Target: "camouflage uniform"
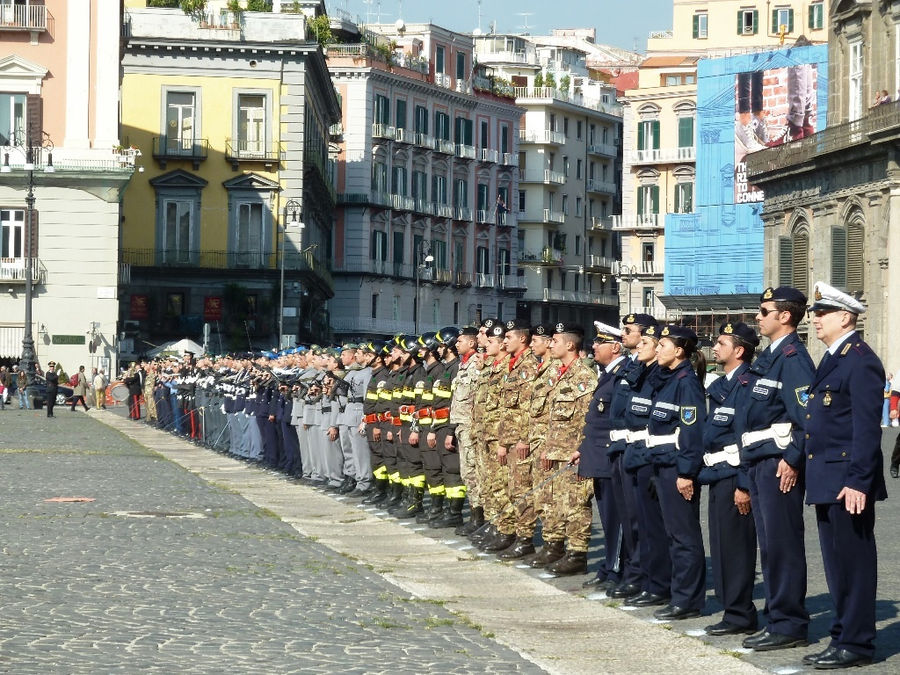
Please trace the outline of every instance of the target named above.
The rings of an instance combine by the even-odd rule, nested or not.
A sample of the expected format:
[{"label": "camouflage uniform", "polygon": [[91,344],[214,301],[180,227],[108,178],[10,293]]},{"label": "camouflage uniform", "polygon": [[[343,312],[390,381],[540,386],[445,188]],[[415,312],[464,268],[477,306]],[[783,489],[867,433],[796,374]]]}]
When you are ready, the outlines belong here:
[{"label": "camouflage uniform", "polygon": [[[506,484],[506,501],[515,505],[532,487],[532,467],[533,459],[530,455],[520,460],[515,448],[518,442],[529,443],[529,419],[532,393],[540,364],[530,349],[526,349],[517,357],[510,359],[508,371],[500,383],[500,403],[503,414],[499,427],[500,444],[507,448],[507,467],[509,478]],[[498,523],[498,529],[505,534],[514,530],[517,537],[532,539],[536,521],[533,498],[525,499],[514,508],[508,508]]]},{"label": "camouflage uniform", "polygon": [[484,410],[481,429],[481,444],[479,454],[482,464],[482,472],[479,478],[482,489],[482,498],[485,511],[485,518],[490,521],[506,509],[509,503],[506,486],[509,479],[508,466],[501,466],[496,455],[499,444],[499,425],[505,412],[500,400],[500,386],[508,371],[509,355],[504,355],[494,362],[487,370],[487,376],[484,380],[484,395],[481,400]]},{"label": "camouflage uniform", "polygon": [[[549,413],[548,396],[555,381],[560,363],[550,357],[549,352],[537,368],[530,405],[529,440],[532,465],[532,485],[539,485],[549,477],[550,473],[542,468],[540,457],[544,448],[550,420]],[[543,526],[542,537],[545,542],[562,541],[562,537],[558,535],[556,540],[550,538],[555,534],[546,527],[547,514],[551,511],[552,499],[551,485],[549,483],[533,494],[535,518],[540,518]]]},{"label": "camouflage uniform", "polygon": [[[574,450],[578,448],[583,438],[584,421],[597,383],[597,374],[580,359],[576,359],[566,368],[560,367],[558,375],[548,396],[549,422],[545,439],[544,455],[552,462],[551,471],[557,471],[568,462]],[[593,483],[589,480],[580,480],[575,471],[564,473],[547,485],[553,502],[544,522],[544,530],[554,533],[547,538],[567,539],[567,552],[587,552],[589,543],[592,514],[591,499],[593,495]]]},{"label": "camouflage uniform", "polygon": [[474,402],[476,385],[481,371],[477,367],[474,352],[467,357],[460,357],[457,374],[452,382],[452,398],[450,406],[450,424],[456,439],[459,455],[460,474],[466,488],[471,508],[481,506],[480,492],[475,470],[475,455],[472,436],[474,417]]}]

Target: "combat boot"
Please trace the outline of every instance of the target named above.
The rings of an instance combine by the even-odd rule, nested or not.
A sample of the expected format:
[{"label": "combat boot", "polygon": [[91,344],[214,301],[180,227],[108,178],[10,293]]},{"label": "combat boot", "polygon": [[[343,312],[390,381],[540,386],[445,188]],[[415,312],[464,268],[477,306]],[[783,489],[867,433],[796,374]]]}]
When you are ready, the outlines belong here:
[{"label": "combat boot", "polygon": [[517,537],[512,545],[498,554],[498,558],[502,560],[515,560],[520,559],[528,555],[535,553],[535,549],[533,544],[532,537]]},{"label": "combat boot", "polygon": [[438,520],[442,517],[445,496],[441,494],[438,495],[432,494],[430,498],[430,505],[428,509],[419,514],[416,518],[417,523],[430,523]]},{"label": "combat boot", "polygon": [[385,501],[388,497],[388,479],[376,479],[372,493],[360,502],[367,505],[372,504],[379,504]]},{"label": "combat boot", "polygon": [[472,507],[470,519],[466,524],[458,526],[455,531],[455,534],[463,536],[468,536],[484,525],[484,512],[482,506]]},{"label": "combat boot", "polygon": [[496,535],[497,531],[493,524],[486,522],[483,526],[470,535],[469,539],[476,547],[483,543],[487,539],[491,539]]},{"label": "combat boot", "polygon": [[403,519],[412,518],[423,512],[423,506],[424,488],[418,488],[410,486],[410,499],[405,510],[400,510],[395,514],[398,519]]},{"label": "combat boot", "polygon": [[337,492],[341,495],[346,495],[354,491],[356,487],[356,480],[348,475],[344,480],[341,486]]},{"label": "combat boot", "polygon": [[539,553],[533,558],[529,564],[531,568],[543,568],[550,564],[555,562],[563,557],[565,553],[564,542],[560,541],[554,541],[546,542]]},{"label": "combat boot", "polygon": [[481,549],[486,552],[491,552],[496,553],[504,550],[508,548],[516,541],[516,537],[514,533],[505,533],[499,532],[492,540],[486,541]]},{"label": "combat boot", "polygon": [[450,498],[448,506],[441,518],[435,521],[429,522],[429,527],[436,529],[461,526],[463,524],[462,509],[466,498],[462,497],[460,498]]},{"label": "combat boot", "polygon": [[570,575],[583,574],[587,572],[587,553],[583,551],[567,551],[565,556],[553,563],[546,566],[546,570],[558,576],[566,576]]},{"label": "combat boot", "polygon": [[404,499],[408,488],[401,483],[397,482],[391,485],[392,491],[390,499],[385,503],[385,507],[388,513],[393,515],[404,503]]}]

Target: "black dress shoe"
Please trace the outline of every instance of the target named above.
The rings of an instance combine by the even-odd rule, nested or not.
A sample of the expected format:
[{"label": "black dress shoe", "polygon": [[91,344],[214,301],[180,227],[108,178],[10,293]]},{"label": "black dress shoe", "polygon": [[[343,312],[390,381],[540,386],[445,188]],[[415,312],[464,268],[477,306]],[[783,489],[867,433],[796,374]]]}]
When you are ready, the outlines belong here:
[{"label": "black dress shoe", "polygon": [[843,649],[837,648],[830,654],[824,654],[817,659],[814,663],[815,669],[838,669],[859,666],[868,665],[872,663],[872,658]]},{"label": "black dress shoe", "polygon": [[891,477],[895,479],[900,478],[900,466],[892,464],[889,469]]},{"label": "black dress shoe", "polygon": [[654,612],[654,617],[659,620],[668,621],[674,621],[698,617],[701,613],[699,609],[690,608],[673,605],[669,605]]},{"label": "black dress shoe", "polygon": [[620,584],[606,593],[611,598],[616,598],[620,599],[625,598],[632,598],[641,594],[641,588],[636,584]]},{"label": "black dress shoe", "polygon": [[746,639],[742,643],[745,648],[749,648],[755,651],[771,651],[809,645],[805,638],[799,638],[792,636],[770,632],[766,630],[760,634]]},{"label": "black dress shoe", "polygon": [[608,590],[618,585],[616,583],[598,576],[595,576],[590,579],[582,583],[582,587],[587,589],[604,590]]},{"label": "black dress shoe", "polygon": [[757,626],[742,626],[723,620],[718,623],[705,627],[705,632],[711,636],[720,636],[740,634],[751,634],[757,632]]},{"label": "black dress shoe", "polygon": [[625,604],[629,606],[642,607],[668,605],[670,598],[669,596],[652,593],[645,591],[634,597],[626,600]]},{"label": "black dress shoe", "polygon": [[812,665],[820,658],[827,656],[831,656],[838,648],[833,646],[829,646],[823,651],[805,655],[802,659],[802,663],[806,665]]}]

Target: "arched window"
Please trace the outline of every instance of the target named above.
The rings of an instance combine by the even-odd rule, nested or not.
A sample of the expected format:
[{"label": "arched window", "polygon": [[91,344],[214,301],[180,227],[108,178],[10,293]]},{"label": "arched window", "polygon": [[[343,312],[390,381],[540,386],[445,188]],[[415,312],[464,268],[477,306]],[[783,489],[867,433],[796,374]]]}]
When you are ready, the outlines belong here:
[{"label": "arched window", "polygon": [[832,247],[831,262],[831,284],[838,288],[853,293],[864,291],[864,221],[861,213],[855,212],[850,217],[846,225],[839,225],[832,227],[831,238]]},{"label": "arched window", "polygon": [[809,291],[809,238],[808,227],[805,220],[801,220],[793,226],[791,236],[779,237],[778,266],[778,284],[795,287],[805,293]]}]

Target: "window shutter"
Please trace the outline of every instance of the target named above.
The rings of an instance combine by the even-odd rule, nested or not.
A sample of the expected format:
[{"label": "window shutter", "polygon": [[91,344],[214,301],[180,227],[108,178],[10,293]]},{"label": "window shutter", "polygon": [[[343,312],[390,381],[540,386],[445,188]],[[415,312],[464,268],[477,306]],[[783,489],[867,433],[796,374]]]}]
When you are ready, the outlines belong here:
[{"label": "window shutter", "polygon": [[791,7],[788,12],[788,20],[787,29],[788,33],[792,33],[794,29],[794,11]]},{"label": "window shutter", "polygon": [[650,190],[651,194],[651,214],[659,214],[659,185],[653,185]]},{"label": "window shutter", "polygon": [[738,9],[737,16],[737,34],[740,35],[743,33],[743,11]]},{"label": "window shutter", "polygon": [[402,100],[398,100],[396,103],[396,110],[395,108],[396,120],[395,127],[399,129],[406,129],[406,120],[407,116],[406,111],[406,101]]},{"label": "window shutter", "polygon": [[808,8],[808,29],[815,29],[816,27],[815,13],[816,13],[816,4],[811,4]]},{"label": "window shutter", "polygon": [[794,235],[793,258],[793,282],[791,285],[808,295],[809,284],[808,255],[809,244],[808,233]]},{"label": "window shutter", "polygon": [[34,94],[28,94],[26,98],[26,132],[27,138],[16,140],[27,145],[36,145],[40,146],[42,142],[43,126],[43,115],[42,96]]},{"label": "window shutter", "polygon": [[847,290],[851,292],[860,292],[864,291],[864,229],[861,223],[851,223],[847,229],[847,253],[846,257],[847,279]]},{"label": "window shutter", "polygon": [[772,32],[776,34],[780,31],[780,27],[778,21],[778,9],[773,9],[771,15],[771,20]]},{"label": "window shutter", "polygon": [[752,13],[753,34],[756,35],[758,32],[759,27],[758,10],[754,9]]},{"label": "window shutter", "polygon": [[790,237],[779,237],[778,267],[778,286],[791,286],[793,279],[792,271],[793,261],[793,243]]},{"label": "window shutter", "polygon": [[647,213],[647,207],[646,202],[644,198],[644,187],[637,187],[637,200],[638,214],[643,215]]},{"label": "window shutter", "polygon": [[674,213],[678,214],[682,213],[681,208],[681,184],[676,184],[674,192]]},{"label": "window shutter", "polygon": [[660,148],[660,122],[657,120],[653,120],[652,125],[653,145],[652,149],[656,150]]},{"label": "window shutter", "polygon": [[699,36],[699,15],[695,14],[692,18],[693,22],[692,23],[692,37],[696,40]]},{"label": "window shutter", "polygon": [[831,284],[837,288],[841,289],[845,289],[847,284],[847,232],[845,228],[841,226],[832,227],[831,237],[832,249],[831,272]]},{"label": "window shutter", "polygon": [[642,150],[646,149],[644,144],[645,142],[645,122],[639,122],[637,131],[638,133],[638,138],[637,149]]},{"label": "window shutter", "polygon": [[694,121],[693,117],[681,117],[678,121],[678,148],[688,148],[694,146],[693,131]]}]

